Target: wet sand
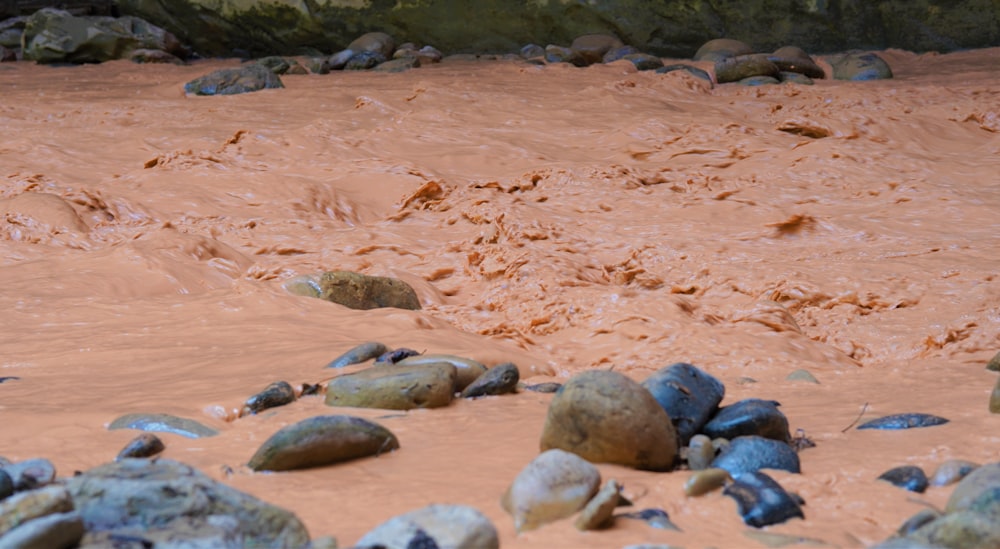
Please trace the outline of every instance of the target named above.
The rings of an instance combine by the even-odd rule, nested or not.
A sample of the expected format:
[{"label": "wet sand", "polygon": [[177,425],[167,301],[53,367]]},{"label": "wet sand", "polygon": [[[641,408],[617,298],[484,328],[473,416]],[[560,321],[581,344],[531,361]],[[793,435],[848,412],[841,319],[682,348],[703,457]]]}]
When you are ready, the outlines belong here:
[{"label": "wet sand", "polygon": [[[690,500],[681,491],[689,472],[648,473],[601,465],[603,476],[619,478],[637,508],[662,507],[683,532],[664,531],[622,519],[609,531],[578,533],[567,520],[518,536],[498,500],[518,471],[535,456],[550,395],[530,393],[458,402],[448,408],[405,413],[329,408],[316,396],[252,417],[226,422],[247,397],[274,381],[316,382],[330,375],[323,365],[362,340],[468,356],[490,364],[513,360],[527,382],[561,381],[586,368],[613,368],[638,380],[675,361],[692,362],[727,384],[726,403],[750,397],[778,400],[791,423],[818,444],[801,454],[803,475],[774,474],[785,487],[806,499],[805,517],[766,530],[815,538],[846,548],[879,542],[925,504],[944,506],[949,487],[914,495],[874,479],[887,468],[912,463],[930,472],[943,460],[997,461],[1000,439],[986,405],[996,375],[983,367],[1000,346],[1000,91],[1000,48],[942,55],[884,51],[895,80],[857,83],[820,81],[814,86],[716,87],[683,73],[635,73],[627,63],[578,68],[498,62],[445,63],[398,74],[352,73],[283,77],[286,88],[230,97],[184,97],[184,82],[232,62],[214,61],[185,66],[138,66],[125,61],[78,67],[0,64],[0,334],[0,375],[21,377],[0,385],[0,454],[15,460],[48,456],[63,476],[107,462],[136,432],[106,430],[111,419],[129,412],[164,412],[194,418],[224,431],[219,437],[194,440],[163,434],[168,456],[298,514],[314,537],[333,534],[346,546],[389,517],[434,502],[471,504],[493,519],[505,548],[618,547],[633,543],[666,543],[689,547],[752,547],[732,499],[717,493]],[[402,450],[375,459],[293,473],[253,474],[243,466],[262,441],[281,427],[311,416],[344,412],[375,419],[398,435]],[[281,283],[292,276],[336,269],[399,277],[415,286],[424,310],[353,310],[284,292]],[[952,420],[945,426],[898,432],[845,430],[864,408],[865,419],[898,412],[930,412]],[[797,368],[811,371],[820,384],[785,380]]]}]

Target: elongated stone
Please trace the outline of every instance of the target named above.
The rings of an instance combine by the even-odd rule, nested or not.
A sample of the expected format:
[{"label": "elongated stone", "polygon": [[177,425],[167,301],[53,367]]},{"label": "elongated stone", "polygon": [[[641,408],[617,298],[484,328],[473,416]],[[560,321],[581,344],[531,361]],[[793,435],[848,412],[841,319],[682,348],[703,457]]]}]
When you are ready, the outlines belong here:
[{"label": "elongated stone", "polygon": [[451,364],[440,362],[433,362],[428,364],[408,365],[399,364],[374,367],[356,373],[339,376],[331,380],[327,386],[325,402],[330,406],[336,406],[407,410],[417,408],[434,408],[448,405],[453,398],[455,385],[456,371]]},{"label": "elongated stone", "polygon": [[400,448],[396,436],[383,426],[362,418],[342,415],[313,417],[280,429],[263,444],[249,461],[248,466],[255,471],[281,471],[330,465],[363,457],[378,455]]},{"label": "elongated stone", "polygon": [[135,429],[150,432],[163,432],[175,434],[190,438],[195,438],[217,436],[219,432],[194,420],[166,414],[133,413],[121,416],[112,421],[108,428],[112,430],[121,429]]},{"label": "elongated stone", "polygon": [[922,413],[903,413],[901,414],[895,414],[870,420],[858,426],[857,429],[861,430],[868,429],[897,430],[927,427],[945,424],[950,420],[938,416]]}]

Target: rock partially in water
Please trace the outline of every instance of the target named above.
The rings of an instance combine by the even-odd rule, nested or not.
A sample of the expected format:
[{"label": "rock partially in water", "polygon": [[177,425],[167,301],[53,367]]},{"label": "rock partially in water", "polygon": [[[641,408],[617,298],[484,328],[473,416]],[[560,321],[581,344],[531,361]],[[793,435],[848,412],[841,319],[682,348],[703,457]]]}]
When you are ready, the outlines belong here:
[{"label": "rock partially in water", "polygon": [[378,52],[368,51],[361,51],[351,56],[343,66],[343,70],[366,70],[371,69],[387,61],[387,57]]},{"label": "rock partially in water", "polygon": [[755,435],[788,443],[791,439],[787,417],[778,409],[779,403],[771,400],[753,399],[745,399],[721,408],[701,430],[707,437],[732,439],[740,436]]},{"label": "rock partially in water", "polygon": [[716,81],[721,84],[741,81],[748,78],[764,76],[773,78],[777,76],[780,70],[776,64],[769,60],[766,54],[751,54],[731,57],[722,60],[716,61],[715,66]]},{"label": "rock partially in water", "polygon": [[168,414],[131,413],[118,417],[108,425],[109,430],[124,429],[135,429],[150,432],[162,432],[175,434],[190,438],[210,437],[218,435],[219,431],[201,424],[197,421]]},{"label": "rock partially in water", "polygon": [[788,471],[794,473],[800,473],[800,463],[798,455],[789,444],[771,439],[757,436],[741,436],[731,440],[729,445],[724,449],[712,463],[712,467],[725,469],[734,476],[757,471],[761,469],[776,469]]},{"label": "rock partially in water", "polygon": [[986,369],[990,371],[995,371],[1000,372],[1000,350],[987,362]]},{"label": "rock partially in water", "polygon": [[630,61],[636,68],[639,71],[657,70],[664,66],[662,59],[653,55],[642,53],[634,53],[623,56],[623,59]]},{"label": "rock partially in water", "polygon": [[52,485],[37,489],[24,491],[0,501],[0,536],[21,525],[39,518],[55,514],[72,512],[74,508],[74,503],[69,490],[60,485]]},{"label": "rock partially in water", "polygon": [[396,436],[383,426],[363,418],[341,415],[313,417],[282,428],[265,441],[250,460],[248,466],[255,471],[283,471],[324,466],[370,456],[376,456],[400,448]]},{"label": "rock partially in water", "polygon": [[925,473],[920,467],[909,465],[895,467],[886,471],[877,478],[888,482],[898,487],[914,492],[923,493],[928,486],[928,480]]},{"label": "rock partially in water", "polygon": [[6,548],[29,549],[60,549],[77,547],[85,532],[85,526],[80,514],[76,512],[52,513],[26,522],[0,535],[0,547]]},{"label": "rock partially in water", "polygon": [[236,531],[244,546],[269,547],[305,547],[309,542],[309,536],[303,524],[291,513],[215,481],[190,466],[171,460],[126,459],[100,466],[67,480],[66,484],[77,510],[82,514],[88,532],[122,532],[124,536],[162,531],[172,535],[172,543],[182,546],[185,541],[187,524],[193,519],[209,520],[214,516],[227,523],[235,522]]},{"label": "rock partially in water", "polygon": [[[798,369],[788,374],[785,379],[789,381],[802,381],[817,384],[821,383],[810,371],[803,369]],[[782,128],[777,128],[783,131],[788,131]]]},{"label": "rock partially in water", "polygon": [[971,510],[964,510],[950,513],[928,523],[909,535],[906,539],[922,543],[935,548],[986,549],[995,549],[1000,547],[1000,517],[996,514],[982,513]]},{"label": "rock partially in water", "polygon": [[781,487],[779,483],[769,476],[760,472],[750,472],[735,476],[734,480],[722,492],[736,500],[741,517],[748,526],[761,527],[784,522],[795,517],[804,518],[799,502]]},{"label": "rock partially in water", "polygon": [[723,487],[726,483],[731,481],[732,477],[727,470],[719,468],[709,468],[700,471],[696,471],[688,480],[684,486],[685,495],[692,497],[700,496]]},{"label": "rock partially in water", "polygon": [[270,384],[264,389],[258,393],[248,398],[240,411],[240,417],[256,414],[267,409],[286,405],[296,400],[296,395],[294,389],[288,382],[283,381],[279,381]]},{"label": "rock partially in water", "polygon": [[133,51],[139,49],[160,50],[178,57],[187,57],[188,52],[173,34],[142,19],[132,16],[116,17],[102,16],[76,16],[67,11],[51,8],[43,8],[33,13],[27,20],[22,38],[24,46],[23,56],[39,63],[98,63],[115,59],[128,58]]},{"label": "rock partially in water", "polygon": [[943,516],[943,514],[935,509],[922,509],[908,519],[898,528],[896,532],[898,536],[908,536],[927,524]]},{"label": "rock partially in water", "polygon": [[380,547],[386,549],[429,549],[433,548],[476,549],[498,549],[500,545],[497,530],[488,518],[475,508],[463,505],[452,505],[434,504],[421,509],[397,516],[378,526],[363,536],[354,546],[360,548]]},{"label": "rock partially in water", "polygon": [[590,64],[586,58],[578,52],[569,48],[551,44],[546,46],[545,51],[545,61],[549,63],[568,63],[578,67],[584,67]]},{"label": "rock partially in water", "polygon": [[888,64],[880,57],[873,53],[863,53],[852,52],[829,58],[833,73],[833,78],[840,80],[863,81],[893,78],[893,74]]},{"label": "rock partially in water", "polygon": [[515,391],[519,380],[519,371],[516,365],[508,362],[497,365],[489,369],[478,377],[475,381],[466,387],[460,395],[464,398],[470,398],[511,393]]},{"label": "rock partially in water", "polygon": [[282,81],[273,71],[257,63],[249,63],[237,68],[226,68],[217,70],[188,82],[184,87],[185,93],[196,95],[229,95],[253,92],[265,89],[273,89],[284,88]]},{"label": "rock partially in water", "polygon": [[657,371],[643,382],[642,386],[649,391],[671,419],[677,432],[680,445],[687,445],[690,438],[698,432],[718,409],[718,405],[724,397],[725,387],[718,379],[688,363],[676,363]]},{"label": "rock partially in water", "polygon": [[703,434],[698,434],[691,438],[685,452],[688,465],[691,470],[702,470],[708,468],[716,456],[716,449],[712,442],[711,438]]},{"label": "rock partially in water", "polygon": [[803,75],[809,78],[821,79],[825,77],[825,72],[812,58],[807,52],[795,46],[784,46],[768,56],[769,60],[777,65],[781,71],[794,73]]},{"label": "rock partially in water", "polygon": [[445,362],[433,362],[426,364],[401,364],[373,367],[356,373],[342,375],[332,379],[327,385],[325,403],[330,406],[338,406],[400,410],[408,410],[416,408],[433,408],[445,406],[451,403],[454,394],[457,374],[454,366]]},{"label": "rock partially in water", "polygon": [[422,309],[419,300],[413,288],[403,281],[395,278],[370,276],[348,271],[332,271],[323,273],[317,282],[320,289],[320,298],[357,310],[364,310],[387,307],[414,310]]},{"label": "rock partially in water", "polygon": [[804,85],[814,85],[814,81],[809,77],[805,75],[793,72],[781,71],[777,78],[780,83],[790,83]]},{"label": "rock partially in water", "polygon": [[544,382],[542,383],[525,385],[524,390],[541,393],[554,393],[562,388],[562,384],[557,382]]},{"label": "rock partially in water", "polygon": [[402,72],[413,68],[417,68],[421,66],[421,63],[418,57],[414,56],[412,57],[403,57],[386,61],[377,65],[374,70],[381,72],[394,73]]},{"label": "rock partially in water", "polygon": [[625,45],[623,46],[610,49],[602,58],[602,63],[611,63],[615,61],[623,59],[629,55],[641,53],[638,49],[630,45]]},{"label": "rock partially in water", "polygon": [[1000,413],[1000,376],[998,378],[991,393],[988,407],[990,412],[995,414]]},{"label": "rock partially in water", "polygon": [[165,446],[161,439],[155,435],[150,433],[143,433],[131,440],[119,453],[115,459],[117,461],[126,458],[147,458],[158,454],[165,450]]},{"label": "rock partially in water", "polygon": [[0,501],[4,500],[15,492],[14,482],[11,476],[2,468],[0,468]]},{"label": "rock partially in water", "polygon": [[[455,355],[436,353],[417,354],[414,350],[406,354],[401,359],[393,361],[399,365],[414,366],[438,363],[446,363],[451,365],[456,369],[455,391],[461,392],[487,372],[486,366],[475,360]],[[406,349],[399,349],[393,352],[410,351]]]},{"label": "rock partially in water", "polygon": [[866,429],[897,430],[927,427],[945,424],[950,420],[935,415],[920,413],[904,413],[880,417],[866,422],[856,428],[860,430]]},{"label": "rock partially in water", "polygon": [[519,54],[522,58],[527,59],[531,59],[535,58],[544,57],[545,53],[545,49],[541,46],[537,44],[532,43],[524,45],[519,51]]},{"label": "rock partially in water", "polygon": [[516,530],[522,532],[535,529],[547,523],[568,517],[583,508],[597,492],[600,484],[600,473],[594,465],[574,454],[558,449],[552,449],[543,452],[528,464],[517,476],[502,498],[501,505],[513,517]]},{"label": "rock partially in water", "polygon": [[378,358],[390,350],[383,343],[372,341],[359,344],[340,355],[327,364],[325,368],[340,368],[355,364],[363,363],[369,360]]},{"label": "rock partially in water", "polygon": [[778,78],[769,76],[754,76],[742,79],[738,83],[745,86],[753,86],[774,85],[782,83]]},{"label": "rock partially in water", "polygon": [[935,486],[943,486],[952,484],[961,481],[962,479],[980,466],[978,463],[965,460],[954,459],[940,463],[930,478],[930,485]]},{"label": "rock partially in water", "polygon": [[642,520],[652,527],[667,530],[682,531],[676,525],[672,523],[667,512],[661,509],[655,508],[648,508],[640,511],[620,514],[618,517],[631,519]]},{"label": "rock partially in water", "polygon": [[132,51],[127,58],[134,63],[147,64],[170,64],[181,65],[185,64],[184,60],[167,52],[160,50],[140,48]]},{"label": "rock partially in water", "polygon": [[572,41],[570,48],[575,51],[585,59],[588,65],[601,62],[607,52],[613,49],[620,48],[625,44],[616,36],[610,34],[594,33],[579,36]]},{"label": "rock partially in water", "polygon": [[670,418],[649,392],[633,380],[614,371],[592,370],[577,374],[564,385],[551,401],[541,439],[541,450],[558,448],[572,452],[590,461],[601,463],[613,463],[644,470],[663,471],[672,469],[677,452],[677,439]]},{"label": "rock partially in water", "polygon": [[696,77],[711,83],[712,79],[708,72],[704,71],[704,70],[694,66],[685,64],[670,64],[655,70],[655,72],[659,74],[664,74],[676,71],[684,71]]},{"label": "rock partially in water", "polygon": [[575,520],[574,527],[581,531],[594,530],[607,527],[612,523],[613,513],[620,501],[621,485],[614,479],[609,479],[593,498],[587,503]]},{"label": "rock partially in water", "polygon": [[696,52],[692,58],[696,61],[712,61],[716,62],[725,59],[737,56],[752,54],[753,50],[749,45],[739,40],[724,38],[720,38],[711,40],[703,44]]}]

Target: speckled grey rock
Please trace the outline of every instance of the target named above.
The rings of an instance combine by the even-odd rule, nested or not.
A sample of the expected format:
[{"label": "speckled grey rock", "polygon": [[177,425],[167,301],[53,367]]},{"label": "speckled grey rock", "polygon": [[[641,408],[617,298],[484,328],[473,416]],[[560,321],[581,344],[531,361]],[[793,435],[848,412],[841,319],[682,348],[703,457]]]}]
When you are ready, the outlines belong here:
[{"label": "speckled grey rock", "polygon": [[237,68],[228,68],[220,69],[190,81],[184,85],[185,93],[195,95],[230,95],[254,92],[266,89],[273,89],[284,88],[282,81],[273,71],[257,63],[249,63]]},{"label": "speckled grey rock", "polygon": [[558,448],[572,452],[594,463],[613,463],[639,469],[659,471],[672,469],[677,452],[677,439],[670,418],[648,391],[631,379],[617,372],[601,370],[590,370],[575,375],[556,394],[551,401],[542,434],[540,446],[542,450]]},{"label": "speckled grey rock", "polygon": [[375,456],[400,448],[396,436],[383,426],[362,418],[342,415],[311,417],[281,429],[264,442],[247,464],[254,471],[279,471],[324,466],[369,456]]},{"label": "speckled grey rock", "polygon": [[743,436],[732,439],[727,447],[723,449],[712,463],[712,467],[725,469],[734,476],[764,469],[777,469],[796,473],[800,473],[800,462],[797,454],[787,443],[757,436]]},{"label": "speckled grey rock", "polygon": [[600,484],[600,473],[594,465],[572,453],[557,449],[551,449],[543,452],[528,464],[516,477],[501,499],[502,508],[512,515],[517,531],[522,532],[535,529],[547,523],[567,517],[582,509],[597,492]]},{"label": "speckled grey rock", "polygon": [[151,530],[165,530],[169,533],[174,522],[180,520],[179,527],[191,517],[229,516],[238,523],[238,534],[247,546],[272,547],[304,547],[310,539],[305,527],[293,514],[213,480],[192,467],[169,459],[124,459],[118,462],[99,466],[67,480],[66,485],[76,509],[83,516],[88,532]]},{"label": "speckled grey rock", "polygon": [[923,493],[928,486],[928,480],[923,470],[919,467],[911,465],[905,465],[892,468],[879,475],[878,480],[886,481],[898,487],[914,492]]},{"label": "speckled grey rock", "polygon": [[614,479],[609,479],[593,498],[587,503],[575,520],[574,525],[577,529],[583,531],[600,529],[609,526],[612,521],[614,511],[620,500],[621,485]]},{"label": "speckled grey rock", "polygon": [[52,485],[37,489],[24,491],[9,497],[0,502],[0,536],[4,536],[8,532],[32,520],[58,513],[67,513],[73,511],[74,503],[69,490],[60,485]]},{"label": "speckled grey rock", "polygon": [[375,528],[366,534],[354,545],[359,548],[378,547],[386,549],[429,549],[433,547],[455,549],[498,549],[500,545],[497,530],[488,518],[475,508],[463,505],[449,505],[435,504],[393,518]]}]

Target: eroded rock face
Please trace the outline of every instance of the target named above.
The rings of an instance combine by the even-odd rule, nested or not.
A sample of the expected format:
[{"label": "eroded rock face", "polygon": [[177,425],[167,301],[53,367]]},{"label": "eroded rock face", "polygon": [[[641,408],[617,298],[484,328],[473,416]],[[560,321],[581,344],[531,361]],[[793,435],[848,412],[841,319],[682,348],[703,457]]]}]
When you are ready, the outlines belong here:
[{"label": "eroded rock face", "polygon": [[975,0],[956,0],[945,10],[930,10],[926,1],[874,3],[863,0],[842,0],[835,10],[828,7],[829,2],[810,2],[806,8],[797,0],[752,0],[726,3],[628,0],[597,2],[511,2],[504,0],[484,0],[467,4],[461,21],[456,21],[453,2],[438,1],[406,2],[394,9],[385,9],[380,3],[339,0],[294,3],[265,0],[222,2],[215,0],[119,0],[119,12],[139,16],[172,31],[203,55],[230,55],[236,47],[257,55],[270,54],[333,53],[368,31],[389,33],[395,40],[433,44],[444,51],[515,52],[524,44],[570,44],[577,36],[609,33],[649,54],[690,58],[705,41],[719,37],[719,29],[732,29],[734,34],[725,38],[744,41],[758,51],[770,51],[790,43],[814,52],[841,51],[852,48],[879,49],[890,47],[919,51],[940,51],[993,46],[1000,15],[986,3]]}]

